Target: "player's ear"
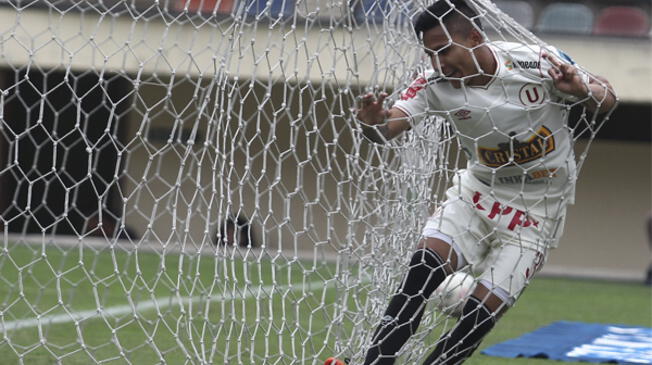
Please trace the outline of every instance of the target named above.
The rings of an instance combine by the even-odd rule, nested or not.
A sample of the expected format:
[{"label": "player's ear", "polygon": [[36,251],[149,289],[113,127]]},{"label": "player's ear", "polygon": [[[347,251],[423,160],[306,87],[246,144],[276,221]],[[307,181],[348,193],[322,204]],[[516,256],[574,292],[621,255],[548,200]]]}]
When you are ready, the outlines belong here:
[{"label": "player's ear", "polygon": [[482,34],[474,27],[470,29],[468,37],[473,45],[474,46],[476,46],[483,43],[484,42],[484,38]]}]

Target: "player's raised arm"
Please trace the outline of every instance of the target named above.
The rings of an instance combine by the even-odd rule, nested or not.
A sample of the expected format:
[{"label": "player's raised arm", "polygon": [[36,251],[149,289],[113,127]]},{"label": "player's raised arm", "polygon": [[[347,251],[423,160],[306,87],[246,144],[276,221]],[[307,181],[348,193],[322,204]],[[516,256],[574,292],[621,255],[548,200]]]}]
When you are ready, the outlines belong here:
[{"label": "player's raised arm", "polygon": [[607,79],[602,77],[589,75],[589,80],[588,84],[583,80],[576,67],[568,63],[564,63],[546,53],[542,56],[549,61],[552,65],[548,72],[552,79],[555,87],[562,92],[583,99],[588,99],[583,103],[589,111],[601,114],[611,110],[614,106],[617,100],[615,92]]},{"label": "player's raised arm", "polygon": [[591,98],[585,104],[588,109],[599,114],[607,112],[613,108],[617,101],[617,97],[613,88],[607,79],[598,75],[591,75],[588,87],[590,91]]},{"label": "player's raised arm", "polygon": [[384,109],[384,101],[387,97],[387,93],[380,93],[376,100],[374,93],[369,93],[362,97],[359,108],[357,110],[356,115],[357,119],[363,123],[363,135],[375,143],[384,143],[411,128],[408,116],[404,112],[397,108]]}]

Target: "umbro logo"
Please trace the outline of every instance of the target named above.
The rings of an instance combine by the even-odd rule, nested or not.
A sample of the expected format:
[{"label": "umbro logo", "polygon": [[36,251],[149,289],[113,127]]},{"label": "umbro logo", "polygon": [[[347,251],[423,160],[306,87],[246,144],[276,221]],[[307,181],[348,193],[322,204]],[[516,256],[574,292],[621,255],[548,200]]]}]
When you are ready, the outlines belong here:
[{"label": "umbro logo", "polygon": [[471,111],[466,109],[461,109],[453,114],[457,119],[462,120],[470,119],[471,117]]}]

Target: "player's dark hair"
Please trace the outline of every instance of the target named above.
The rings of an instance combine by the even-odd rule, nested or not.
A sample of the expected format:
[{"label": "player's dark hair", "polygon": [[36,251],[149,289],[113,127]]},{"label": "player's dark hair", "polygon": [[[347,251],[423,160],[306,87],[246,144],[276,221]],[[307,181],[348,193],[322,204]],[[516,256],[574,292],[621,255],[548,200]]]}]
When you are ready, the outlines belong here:
[{"label": "player's dark hair", "polygon": [[477,12],[468,5],[465,0],[440,0],[431,5],[418,15],[414,23],[414,29],[419,39],[421,39],[424,32],[442,25],[443,24],[450,33],[462,32],[466,35],[474,28],[473,22],[476,28],[481,31],[483,29]]}]

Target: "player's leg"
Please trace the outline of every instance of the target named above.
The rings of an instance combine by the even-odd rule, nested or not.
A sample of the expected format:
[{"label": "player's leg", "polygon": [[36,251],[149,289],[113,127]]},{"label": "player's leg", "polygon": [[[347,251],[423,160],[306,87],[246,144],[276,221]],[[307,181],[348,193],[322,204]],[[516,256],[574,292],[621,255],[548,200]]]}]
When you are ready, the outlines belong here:
[{"label": "player's leg", "polygon": [[423,314],[427,300],[448,275],[485,255],[486,247],[482,242],[482,219],[478,217],[472,204],[460,197],[460,190],[457,185],[447,189],[447,199],[426,223],[422,234],[423,238],[410,261],[410,266],[399,288],[390,301],[382,321],[374,333],[371,344],[366,355],[364,364],[393,364],[398,352],[409,338],[416,332]]},{"label": "player's leg", "polygon": [[440,338],[435,349],[423,364],[430,365],[447,365],[460,364],[472,354],[479,345],[484,337],[492,330],[497,321],[508,308],[512,306],[527,285],[529,280],[535,272],[539,270],[544,260],[544,254],[534,249],[525,248],[517,245],[504,245],[492,251],[487,257],[486,268],[479,278],[479,282],[476,288],[465,304],[461,318],[451,331]]},{"label": "player's leg", "polygon": [[450,243],[440,239],[445,237],[441,234],[440,238],[426,237],[421,242],[410,260],[409,269],[397,291],[391,299],[380,324],[377,328],[372,339],[372,343],[366,355],[364,364],[393,364],[397,353],[409,338],[416,332],[423,314],[426,301],[435,289],[441,284],[445,277],[457,269],[463,258],[459,257]]},{"label": "player's leg", "polygon": [[465,304],[462,312],[462,316],[453,329],[440,338],[434,351],[429,355],[423,364],[430,365],[450,365],[459,364],[469,357],[478,346],[486,334],[490,332],[497,320],[508,308],[508,304],[501,298],[495,294],[481,282],[480,282]]}]

